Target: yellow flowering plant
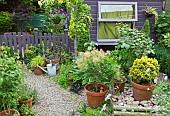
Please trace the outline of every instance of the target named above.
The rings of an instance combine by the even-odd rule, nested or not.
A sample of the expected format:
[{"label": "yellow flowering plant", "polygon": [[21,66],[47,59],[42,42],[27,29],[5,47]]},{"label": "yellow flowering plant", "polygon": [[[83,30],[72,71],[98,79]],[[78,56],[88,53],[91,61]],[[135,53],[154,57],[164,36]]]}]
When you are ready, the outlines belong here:
[{"label": "yellow flowering plant", "polygon": [[154,58],[149,58],[146,56],[142,56],[142,58],[138,59],[138,58],[134,61],[132,67],[131,66],[129,75],[132,79],[135,82],[139,84],[150,85],[154,83],[154,80],[157,76],[158,78],[159,69],[160,67],[157,60]]}]

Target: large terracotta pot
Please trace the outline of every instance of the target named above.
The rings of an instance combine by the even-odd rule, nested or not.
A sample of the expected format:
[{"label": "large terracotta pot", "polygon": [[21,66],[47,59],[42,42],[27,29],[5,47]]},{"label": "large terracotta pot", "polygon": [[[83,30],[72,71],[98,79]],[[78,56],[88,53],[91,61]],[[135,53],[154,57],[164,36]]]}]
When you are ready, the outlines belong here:
[{"label": "large terracotta pot", "polygon": [[153,89],[157,86],[155,85],[157,84],[149,86],[144,86],[136,83],[132,81],[131,82],[131,83],[133,87],[133,96],[135,100],[140,101],[144,100],[148,100],[152,97],[152,93]]},{"label": "large terracotta pot", "polygon": [[27,100],[25,100],[21,101],[23,100],[18,100],[18,101],[21,105],[24,104],[28,104],[28,108],[32,108],[32,105],[33,97]]},{"label": "large terracotta pot", "polygon": [[14,114],[15,112],[19,115],[17,116],[20,116],[20,114],[17,110],[11,109],[9,110],[5,110],[1,112],[0,111],[0,116],[9,116],[10,114]]},{"label": "large terracotta pot", "polygon": [[93,84],[88,84],[84,86],[85,91],[86,93],[88,104],[90,107],[95,108],[99,107],[101,105],[105,98],[105,96],[108,90],[107,86],[106,86],[102,84],[97,84],[97,86],[103,89],[102,91],[98,92],[93,92],[89,91],[92,86],[95,86],[95,83],[91,83]]}]

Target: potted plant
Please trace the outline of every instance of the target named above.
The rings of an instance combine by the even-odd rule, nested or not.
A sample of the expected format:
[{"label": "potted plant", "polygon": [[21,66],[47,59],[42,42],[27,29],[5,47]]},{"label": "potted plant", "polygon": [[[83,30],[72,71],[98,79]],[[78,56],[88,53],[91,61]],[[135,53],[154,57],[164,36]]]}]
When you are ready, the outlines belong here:
[{"label": "potted plant", "polygon": [[53,50],[47,49],[46,54],[45,52],[45,57],[46,59],[45,60],[47,64],[51,64],[50,63],[54,64],[59,63],[60,59],[60,57],[57,53],[53,52],[51,51]]},{"label": "potted plant", "polygon": [[76,63],[79,68],[77,71],[78,72],[73,72],[79,76],[73,76],[78,78],[76,79],[74,77],[73,80],[77,80],[80,79],[82,80],[82,84],[85,85],[84,88],[86,93],[88,104],[91,107],[96,108],[101,105],[103,101],[108,90],[108,88],[107,86],[111,85],[111,79],[115,76],[117,63],[116,64],[116,60],[112,57],[109,57],[104,51],[100,50],[101,51],[95,50],[91,50],[93,51],[88,51],[84,52],[80,58],[76,60]]},{"label": "potted plant", "polygon": [[24,79],[24,70],[22,68],[21,62],[12,57],[8,57],[10,58],[0,58],[0,111],[3,111],[0,114],[2,114],[4,116],[4,114],[7,114],[17,112],[18,116],[19,115],[17,111],[16,111],[18,104],[18,96],[19,98],[18,90],[19,86],[23,83]]},{"label": "potted plant", "polygon": [[12,116],[10,115],[15,116],[20,116],[20,114],[17,110],[11,109],[9,110],[5,110],[1,112],[0,111],[0,116]]},{"label": "potted plant", "polygon": [[149,100],[151,98],[152,94],[152,90],[155,88],[156,84],[155,85],[154,80],[157,76],[158,78],[159,69],[159,65],[157,60],[152,58],[148,58],[147,56],[142,56],[142,58],[138,59],[135,60],[131,68],[130,69],[129,76],[130,76],[132,80],[131,79],[131,83],[133,87],[133,93],[134,99],[140,101],[145,100]]},{"label": "potted plant", "polygon": [[119,65],[116,69],[116,73],[114,77],[113,79],[112,77],[112,81],[114,86],[116,90],[121,90],[119,91],[124,92],[124,86],[127,80],[125,76],[124,77],[122,73],[124,72],[121,72],[120,66]]},{"label": "potted plant", "polygon": [[31,67],[33,67],[34,71],[35,76],[36,75],[40,75],[44,73],[43,72],[38,66],[44,67],[45,65],[45,59],[39,55],[37,56],[36,57],[32,59],[30,65],[31,63]]},{"label": "potted plant", "polygon": [[32,108],[32,104],[33,98],[32,92],[26,85],[22,85],[20,88],[19,93],[19,100],[18,100],[21,105],[23,104],[27,104],[29,108]]},{"label": "potted plant", "polygon": [[157,22],[158,18],[158,11],[157,13],[156,8],[153,8],[155,7],[145,5],[145,10],[144,8],[145,14],[147,17],[151,17],[151,16],[155,15],[155,24]]}]

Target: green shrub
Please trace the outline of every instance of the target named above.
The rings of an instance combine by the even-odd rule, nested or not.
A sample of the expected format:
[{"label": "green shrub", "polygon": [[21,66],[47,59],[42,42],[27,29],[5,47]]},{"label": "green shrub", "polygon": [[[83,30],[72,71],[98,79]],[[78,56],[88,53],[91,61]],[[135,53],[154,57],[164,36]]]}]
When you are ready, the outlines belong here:
[{"label": "green shrub", "polygon": [[5,12],[1,11],[0,14],[0,28],[3,29],[4,33],[6,31],[10,31],[8,30],[12,29],[13,23],[11,19],[11,14],[9,12]]},{"label": "green shrub", "polygon": [[160,72],[166,73],[166,74],[170,76],[170,64],[169,66],[170,62],[170,49],[168,49],[159,45],[156,45],[155,48],[155,54],[153,55],[152,56],[156,58],[158,60],[160,67]]},{"label": "green shrub", "polygon": [[162,12],[159,16],[158,20],[156,24],[155,26],[154,24],[154,29],[157,33],[156,37],[160,40],[163,39],[163,35],[161,34],[165,34],[169,32],[170,32],[170,27],[169,29],[170,22],[169,18],[170,20],[170,14],[165,12]]},{"label": "green shrub", "polygon": [[141,32],[145,33],[146,35],[146,36],[150,37],[150,26],[149,21],[150,20],[146,19],[144,24],[141,30]]}]

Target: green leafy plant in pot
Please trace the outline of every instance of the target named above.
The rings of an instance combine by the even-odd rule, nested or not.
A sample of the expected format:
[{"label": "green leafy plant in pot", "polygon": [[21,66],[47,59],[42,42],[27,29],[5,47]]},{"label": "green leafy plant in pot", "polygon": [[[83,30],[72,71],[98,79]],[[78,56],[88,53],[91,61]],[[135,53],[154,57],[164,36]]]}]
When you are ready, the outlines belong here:
[{"label": "green leafy plant in pot", "polygon": [[45,60],[49,65],[49,63],[53,63],[54,64],[59,63],[60,59],[60,56],[56,53],[49,49],[47,49],[45,55]]},{"label": "green leafy plant in pot", "polygon": [[132,80],[131,79],[131,83],[133,87],[133,93],[134,99],[140,101],[145,100],[149,100],[151,98],[152,94],[152,90],[155,88],[156,84],[155,85],[154,80],[157,76],[158,78],[159,69],[159,65],[157,60],[152,58],[148,58],[147,56],[142,56],[142,58],[138,59],[135,60],[131,68],[130,69],[129,76],[130,76]]},{"label": "green leafy plant in pot", "polygon": [[32,90],[29,89],[26,85],[22,85],[21,87],[20,85],[19,94],[19,100],[18,100],[20,104],[27,104],[29,108],[32,108],[32,103],[33,99]]},{"label": "green leafy plant in pot", "polygon": [[[103,101],[108,90],[107,86],[111,85],[111,80],[114,76],[116,72],[116,68],[117,64],[115,59],[113,57],[109,57],[104,51],[100,50],[101,51],[95,50],[91,50],[93,51],[87,51],[83,53],[82,51],[81,56],[79,59],[77,59],[76,63],[79,68],[75,74],[77,74],[80,79],[83,80],[82,83],[82,84],[86,85],[84,87],[87,97],[88,105],[91,107],[96,108],[101,105]],[[79,76],[81,76],[80,78]],[[73,79],[74,81],[74,78]]]},{"label": "green leafy plant in pot", "polygon": [[[4,111],[9,113],[10,111],[10,109],[17,109],[18,103],[18,96],[19,98],[18,90],[19,86],[24,82],[24,72],[25,72],[22,68],[21,62],[11,57],[9,58],[0,58],[0,111],[5,110],[7,111]],[[11,111],[12,112],[14,113],[16,111]],[[3,113],[2,111],[1,113]]]},{"label": "green leafy plant in pot", "polygon": [[124,77],[122,70],[121,72],[121,68],[119,65],[116,69],[116,73],[114,77],[113,79],[112,77],[112,81],[114,86],[116,90],[121,90],[119,91],[124,92],[124,86],[127,80],[125,76]]},{"label": "green leafy plant in pot", "polygon": [[45,65],[45,59],[39,55],[37,56],[36,57],[32,59],[30,65],[31,63],[31,67],[33,67],[34,71],[35,76],[36,75],[40,75],[44,73],[43,72],[38,66],[44,67]]}]

